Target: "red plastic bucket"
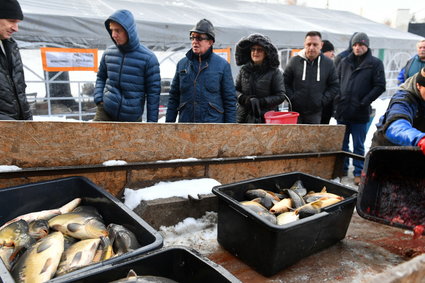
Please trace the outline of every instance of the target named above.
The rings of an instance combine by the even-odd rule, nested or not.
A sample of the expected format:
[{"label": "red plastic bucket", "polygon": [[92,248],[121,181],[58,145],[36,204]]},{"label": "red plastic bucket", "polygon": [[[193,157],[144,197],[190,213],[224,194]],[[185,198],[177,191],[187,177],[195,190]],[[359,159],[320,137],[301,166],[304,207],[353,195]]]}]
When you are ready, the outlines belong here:
[{"label": "red plastic bucket", "polygon": [[264,114],[264,119],[265,117],[266,124],[297,124],[299,113],[295,112],[283,112],[269,111]]}]

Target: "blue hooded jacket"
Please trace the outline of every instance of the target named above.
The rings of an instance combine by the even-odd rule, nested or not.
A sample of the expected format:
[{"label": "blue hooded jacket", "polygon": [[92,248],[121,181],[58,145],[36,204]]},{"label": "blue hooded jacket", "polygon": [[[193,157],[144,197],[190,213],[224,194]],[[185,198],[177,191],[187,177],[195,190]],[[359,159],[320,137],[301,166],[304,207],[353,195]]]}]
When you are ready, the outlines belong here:
[{"label": "blue hooded jacket", "polygon": [[416,146],[419,141],[425,136],[425,102],[422,98],[416,86],[416,81],[417,73],[415,75],[407,79],[405,83],[401,85],[399,89],[393,96],[385,113],[380,119],[377,125],[377,130],[372,141],[372,146],[389,146],[393,145],[402,146]]},{"label": "blue hooded jacket", "polygon": [[159,64],[155,54],[139,42],[136,26],[132,13],[127,10],[118,10],[105,21],[105,27],[112,37],[112,33],[109,27],[110,20],[119,24],[126,30],[128,37],[127,43],[123,45],[117,45],[113,39],[115,45],[108,47],[104,53],[101,60],[97,77],[94,98],[95,103],[97,104],[103,101],[103,107],[106,113],[113,119],[117,121],[127,121],[129,122],[140,121],[143,114],[145,102],[147,102],[147,122],[157,122],[158,117],[161,83]]}]

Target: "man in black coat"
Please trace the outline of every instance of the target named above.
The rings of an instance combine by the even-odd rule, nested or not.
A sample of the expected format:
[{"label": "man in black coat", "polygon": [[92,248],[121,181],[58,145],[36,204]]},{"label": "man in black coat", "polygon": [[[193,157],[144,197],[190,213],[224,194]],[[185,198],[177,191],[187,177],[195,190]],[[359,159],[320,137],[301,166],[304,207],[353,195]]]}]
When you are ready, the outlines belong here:
[{"label": "man in black coat", "polygon": [[[366,33],[359,32],[352,38],[353,50],[347,57],[342,60],[337,69],[340,85],[340,94],[336,97],[335,104],[336,110],[335,117],[338,123],[346,126],[345,134],[343,144],[343,150],[348,152],[350,135],[352,136],[354,153],[363,156],[365,152],[364,147],[364,143],[367,133],[371,110],[371,103],[379,97],[386,89],[386,82],[384,68],[382,61],[372,55],[369,45],[369,39]],[[359,185],[361,172],[363,168],[363,161],[359,160],[354,160],[354,183]],[[345,173],[348,171],[349,161],[346,157],[344,164],[344,169]]]},{"label": "man in black coat", "polygon": [[322,54],[321,51],[322,46],[321,33],[317,31],[311,31],[306,34],[304,42],[304,49],[300,51],[297,55],[291,58],[284,71],[284,79],[286,92],[292,104],[293,111],[300,113],[298,120],[298,124],[320,124],[321,120],[323,106],[327,105],[333,100],[339,89],[337,77],[333,61]]},{"label": "man in black coat", "polygon": [[0,0],[0,82],[0,120],[32,120],[32,114],[26,97],[25,90],[26,86],[24,76],[23,66],[17,44],[11,37],[13,33],[18,31],[18,23],[23,20],[23,16],[21,8],[19,4],[16,0]]}]

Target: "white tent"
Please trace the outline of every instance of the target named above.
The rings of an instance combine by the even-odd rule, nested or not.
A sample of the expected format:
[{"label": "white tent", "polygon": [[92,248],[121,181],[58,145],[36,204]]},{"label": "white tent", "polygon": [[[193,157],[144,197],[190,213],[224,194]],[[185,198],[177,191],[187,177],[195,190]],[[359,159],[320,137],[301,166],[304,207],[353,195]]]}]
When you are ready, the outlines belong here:
[{"label": "white tent", "polygon": [[137,21],[139,34],[144,44],[156,50],[180,49],[189,47],[188,31],[199,19],[206,18],[212,21],[216,29],[216,47],[233,47],[240,38],[254,32],[267,34],[278,48],[288,48],[301,47],[306,31],[318,30],[338,48],[343,49],[347,46],[350,36],[355,32],[361,31],[367,33],[371,40],[371,47],[375,49],[397,49],[414,50],[419,36],[393,29],[383,24],[379,24],[349,12],[279,4],[271,4],[255,2],[222,0],[180,0],[168,1],[146,0],[74,0],[70,1],[46,0],[41,2],[37,0],[19,0],[25,17],[20,30],[14,37],[24,46],[28,43],[32,45],[57,45],[69,47],[92,47],[103,48],[111,44],[111,40],[104,26],[105,19],[118,9],[127,9],[132,11]]}]

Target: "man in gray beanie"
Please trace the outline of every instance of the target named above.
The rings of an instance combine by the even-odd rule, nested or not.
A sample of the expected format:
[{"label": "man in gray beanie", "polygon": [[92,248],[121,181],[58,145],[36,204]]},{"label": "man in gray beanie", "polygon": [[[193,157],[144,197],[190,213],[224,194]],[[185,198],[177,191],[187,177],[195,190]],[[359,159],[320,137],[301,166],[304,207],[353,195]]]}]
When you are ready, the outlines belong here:
[{"label": "man in gray beanie", "polygon": [[[386,89],[386,82],[384,68],[382,61],[372,55],[370,48],[369,50],[370,42],[369,37],[363,31],[355,34],[352,40],[352,52],[342,60],[337,69],[338,76],[340,83],[340,91],[335,100],[335,106],[336,108],[335,117],[338,123],[346,126],[342,150],[349,152],[350,134],[353,141],[353,153],[363,156],[365,153],[364,144],[367,133],[371,110],[371,103],[379,97]],[[357,186],[360,182],[361,171],[363,170],[363,161],[359,160],[353,160],[354,170],[354,182]],[[347,157],[344,163],[344,173],[347,174],[349,165],[349,161]]]},{"label": "man in gray beanie", "polygon": [[193,123],[236,123],[236,94],[233,80],[230,65],[226,60],[213,52],[213,44],[215,41],[215,32],[212,23],[206,19],[201,19],[189,32],[192,48],[187,52],[185,57],[178,62],[175,75],[173,79],[169,95],[169,99],[166,116],[166,122],[175,122],[178,115],[178,122]]},{"label": "man in gray beanie", "polygon": [[26,97],[25,90],[26,86],[25,81],[22,61],[17,44],[12,38],[12,34],[18,31],[18,23],[23,20],[23,14],[19,3],[15,0],[0,0],[0,88],[0,120],[32,120],[32,114]]}]

